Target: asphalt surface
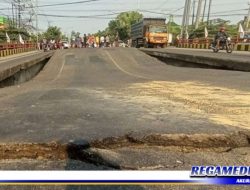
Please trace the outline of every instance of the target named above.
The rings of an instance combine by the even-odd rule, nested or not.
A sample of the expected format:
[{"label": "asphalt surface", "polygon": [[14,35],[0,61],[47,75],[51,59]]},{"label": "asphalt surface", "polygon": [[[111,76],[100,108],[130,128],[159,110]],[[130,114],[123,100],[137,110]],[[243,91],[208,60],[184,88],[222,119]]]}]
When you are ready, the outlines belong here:
[{"label": "asphalt surface", "polygon": [[117,48],[119,49],[75,49],[59,51],[55,54],[39,75],[31,81],[21,85],[0,89],[0,143],[33,142],[49,142],[53,141],[66,142],[80,140],[88,141],[110,137],[122,136],[131,133],[141,135],[158,133],[163,134],[197,134],[201,133],[208,134],[225,134],[242,130],[249,129],[250,97],[250,73],[196,68],[186,68],[167,65],[135,49]]},{"label": "asphalt surface", "polygon": [[[114,170],[118,169],[133,170],[190,170],[192,165],[250,165],[249,139],[245,139],[245,131],[249,132],[250,115],[250,74],[245,72],[219,70],[202,68],[180,67],[169,65],[147,55],[136,49],[121,48],[113,49],[74,49],[57,51],[41,72],[31,81],[15,86],[0,89],[0,170]],[[144,190],[151,189],[156,190],[164,189],[173,190],[248,189],[248,187],[196,186],[57,186],[22,186],[7,186],[12,189],[63,189],[68,190],[93,189],[127,189]],[[68,149],[65,153],[61,143],[81,144],[99,140],[98,146],[89,147],[85,146],[79,149]],[[137,139],[151,134],[153,139],[145,138],[145,144],[132,144]],[[214,146],[205,148],[197,147],[197,144],[207,144],[207,140],[214,142]],[[239,146],[233,147],[227,146],[227,140],[238,142]],[[221,147],[217,146],[217,140],[226,141]],[[158,145],[147,144],[147,140],[152,141],[157,141]],[[166,147],[158,141],[165,138]],[[236,133],[241,132],[236,136],[226,136],[232,133]],[[133,138],[132,143],[126,141]],[[46,143],[52,142],[49,147]],[[187,143],[187,147],[182,145]]]}]

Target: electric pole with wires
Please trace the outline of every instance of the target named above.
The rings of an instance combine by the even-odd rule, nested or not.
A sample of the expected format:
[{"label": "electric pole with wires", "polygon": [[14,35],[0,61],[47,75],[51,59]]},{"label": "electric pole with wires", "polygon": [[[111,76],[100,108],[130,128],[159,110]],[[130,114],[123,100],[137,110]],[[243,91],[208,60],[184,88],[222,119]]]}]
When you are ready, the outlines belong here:
[{"label": "electric pole with wires", "polygon": [[210,16],[212,3],[212,0],[209,0],[209,5],[208,12],[207,21],[207,25],[209,25]]},{"label": "electric pole with wires", "polygon": [[247,19],[246,28],[245,30],[248,30],[250,19],[250,0],[248,4],[249,6],[248,15]]},{"label": "electric pole with wires", "polygon": [[203,0],[206,1],[204,3],[203,14],[202,18],[202,22],[204,22],[206,10],[207,0]]},{"label": "electric pole with wires", "polygon": [[192,20],[192,25],[194,25],[195,15],[196,1],[197,0],[193,0],[193,9],[192,7],[193,11]]},{"label": "electric pole with wires", "polygon": [[18,28],[22,27],[21,26],[21,0],[18,0],[18,5],[17,3],[18,9],[17,7],[18,11]]},{"label": "electric pole with wires", "polygon": [[[39,35],[38,24],[38,0],[35,0],[35,6],[36,4],[35,8],[36,7],[35,11],[36,23],[36,38],[37,46],[40,46],[38,44],[39,40],[39,36],[37,35]],[[38,48],[39,50],[39,47]]]},{"label": "electric pole with wires", "polygon": [[198,29],[200,21],[201,14],[202,8],[202,4],[203,0],[199,0],[198,3],[197,13],[196,18],[195,25],[195,29]]}]

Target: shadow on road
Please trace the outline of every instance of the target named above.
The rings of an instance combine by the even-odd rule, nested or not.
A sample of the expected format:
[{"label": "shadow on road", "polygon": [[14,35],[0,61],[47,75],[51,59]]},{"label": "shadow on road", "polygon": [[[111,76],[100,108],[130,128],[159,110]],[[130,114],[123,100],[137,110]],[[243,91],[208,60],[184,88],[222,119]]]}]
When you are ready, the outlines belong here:
[{"label": "shadow on road", "polygon": [[[84,140],[77,140],[75,141],[70,143],[67,148],[68,158],[67,164],[66,165],[65,170],[89,171],[112,170],[119,170],[121,169],[119,165],[117,164],[112,163],[106,160],[100,155],[87,150],[91,149],[90,148],[90,146],[88,142]],[[72,186],[67,186],[66,190],[145,190],[145,188],[138,186],[76,186],[70,185]]]}]

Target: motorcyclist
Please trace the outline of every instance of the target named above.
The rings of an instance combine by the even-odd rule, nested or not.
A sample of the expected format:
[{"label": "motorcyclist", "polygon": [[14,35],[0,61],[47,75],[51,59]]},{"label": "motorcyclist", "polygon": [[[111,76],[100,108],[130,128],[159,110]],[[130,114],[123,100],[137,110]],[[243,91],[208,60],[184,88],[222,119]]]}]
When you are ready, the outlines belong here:
[{"label": "motorcyclist", "polygon": [[48,42],[46,38],[43,38],[42,43],[42,47],[45,52],[47,50]]},{"label": "motorcyclist", "polygon": [[220,43],[222,42],[225,42],[227,40],[228,36],[228,35],[225,31],[225,27],[223,27],[225,26],[221,27],[219,31],[215,36],[215,40],[214,41],[217,49],[221,48],[220,47]]}]

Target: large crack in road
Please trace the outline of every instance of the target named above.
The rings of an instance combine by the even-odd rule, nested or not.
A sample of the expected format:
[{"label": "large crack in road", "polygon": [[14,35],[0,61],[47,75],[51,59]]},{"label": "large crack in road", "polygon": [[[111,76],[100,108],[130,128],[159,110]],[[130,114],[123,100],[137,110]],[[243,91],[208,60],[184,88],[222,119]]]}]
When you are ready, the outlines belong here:
[{"label": "large crack in road", "polygon": [[[242,156],[246,156],[245,162],[250,161],[249,147],[250,149],[250,134],[247,130],[227,135],[220,134],[216,135],[198,134],[191,135],[181,134],[153,134],[141,137],[131,133],[121,137],[111,137],[99,140],[95,140],[91,142],[70,142],[66,144],[62,144],[58,142],[42,143],[29,143],[25,144],[21,143],[11,144],[0,144],[0,160],[20,160],[24,159],[57,161],[64,160],[74,160],[98,166],[108,167],[112,169],[130,169],[134,170],[153,169],[180,169],[183,167],[187,167],[185,159],[193,155],[202,155],[206,157],[209,155],[223,156],[226,162],[233,162],[240,163],[239,160],[232,159],[232,156],[235,155],[235,151],[240,150]],[[205,163],[203,158],[199,160],[197,159],[191,162],[196,164],[196,161]],[[155,157],[156,155],[160,156],[160,160],[150,158],[151,156]],[[148,160],[144,162],[145,157],[148,157]],[[215,157],[215,163],[217,161]]]}]

